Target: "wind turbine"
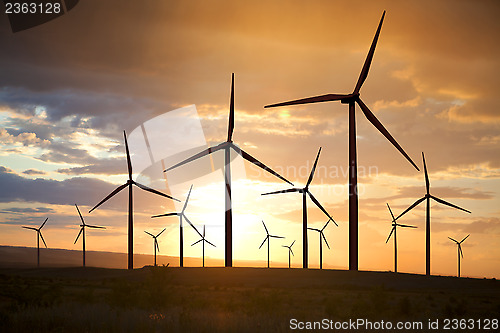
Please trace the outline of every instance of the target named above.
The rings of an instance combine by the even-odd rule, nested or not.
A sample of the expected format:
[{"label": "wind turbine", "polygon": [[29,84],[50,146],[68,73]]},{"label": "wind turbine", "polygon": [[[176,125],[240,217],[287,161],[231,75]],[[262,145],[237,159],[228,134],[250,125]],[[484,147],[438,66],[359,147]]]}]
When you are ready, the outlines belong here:
[{"label": "wind turbine", "polygon": [[46,223],[48,219],[47,217],[45,220],[39,228],[38,228],[23,226],[21,227],[26,229],[35,230],[37,233],[37,267],[41,266],[40,265],[40,251],[39,242],[40,238],[41,238],[46,248],[47,248],[45,241],[41,232],[41,230]]},{"label": "wind turbine", "polygon": [[266,237],[262,243],[259,247],[259,249],[263,246],[266,241],[267,241],[268,254],[267,267],[268,269],[270,266],[270,238],[286,238],[281,236],[270,235],[264,221],[262,221],[263,224],[266,231]]},{"label": "wind turbine", "polygon": [[157,266],[156,255],[157,249],[159,253],[159,247],[157,239],[165,230],[167,228],[164,228],[161,232],[156,235],[156,236],[146,231],[143,231],[147,234],[151,236],[154,240],[154,264],[155,268]]},{"label": "wind turbine", "polygon": [[323,239],[326,245],[327,245],[328,249],[330,249],[329,245],[323,232],[325,228],[326,228],[330,221],[331,220],[328,220],[322,229],[313,228],[309,228],[307,229],[315,231],[319,233],[319,237],[320,255],[320,260],[319,258],[320,265],[320,269],[322,269],[322,243]]},{"label": "wind turbine", "polygon": [[293,244],[294,246],[295,241],[295,239],[289,246],[283,245],[281,246],[287,248],[289,251],[289,268],[291,268],[291,255],[294,255],[292,249]]},{"label": "wind turbine", "polygon": [[306,194],[308,194],[311,199],[316,205],[316,206],[322,210],[329,219],[333,221],[336,226],[338,226],[337,224],[330,215],[323,207],[319,202],[312,194],[309,190],[309,186],[313,179],[314,174],[321,151],[321,147],[320,147],[315,161],[307,182],[304,188],[292,188],[285,190],[276,191],[262,194],[262,195],[266,195],[284,193],[297,192],[302,194],[303,218],[303,229],[302,227],[303,235],[303,268],[308,268],[308,251],[307,228],[307,198]]},{"label": "wind turbine", "polygon": [[231,186],[231,181],[230,154],[232,149],[239,154],[245,159],[293,186],[292,183],[241,149],[233,143],[232,137],[234,129],[234,72],[232,76],[229,117],[228,133],[226,141],[215,146],[209,148],[182,161],[164,170],[166,172],[202,157],[220,150],[224,150],[225,158],[224,168],[226,193],[225,202],[225,267],[232,267],[232,209]]},{"label": "wind turbine", "polygon": [[394,272],[397,273],[397,227],[416,228],[418,227],[414,226],[413,226],[401,224],[397,223],[392,211],[388,203],[387,202],[387,206],[391,215],[392,219],[392,228],[390,233],[386,241],[386,243],[388,242],[392,234],[394,233]]},{"label": "wind turbine", "polygon": [[183,217],[190,225],[200,236],[201,237],[203,237],[200,233],[187,217],[185,214],[185,212],[191,192],[193,185],[191,185],[187,198],[181,211],[182,212],[175,212],[158,215],[152,216],[152,218],[162,217],[169,216],[179,216],[180,223],[179,228],[179,235],[180,253],[179,257],[180,263],[180,267],[183,267]]},{"label": "wind turbine", "polygon": [[106,229],[105,227],[89,225],[85,223],[81,213],[80,212],[78,207],[76,203],[75,206],[78,212],[82,223],[80,226],[81,227],[76,239],[75,240],[74,244],[76,244],[77,241],[80,236],[81,235],[82,235],[83,253],[83,267],[87,266],[86,265],[86,261],[85,252],[86,251],[85,244],[85,227],[93,228],[97,228]]},{"label": "wind turbine", "polygon": [[192,246],[200,242],[202,242],[202,262],[203,267],[205,267],[204,264],[205,244],[205,242],[213,246],[213,247],[217,247],[214,244],[205,239],[205,224],[203,227],[203,235],[201,236],[202,238],[191,245]]},{"label": "wind turbine", "polygon": [[368,54],[354,90],[351,94],[330,94],[301,99],[265,106],[267,108],[272,107],[313,103],[336,101],[349,105],[349,270],[358,270],[358,202],[357,179],[357,164],[355,114],[355,103],[357,103],[366,117],[403,155],[418,171],[419,169],[402,148],[363,102],[360,98],[360,90],[365,80],[366,80],[385,15],[384,11]]},{"label": "wind turbine", "polygon": [[132,186],[135,185],[141,189],[150,192],[176,201],[180,201],[168,195],[148,187],[137,182],[132,179],[132,165],[130,157],[126,134],[124,130],[124,140],[125,144],[127,161],[128,171],[129,178],[125,184],[119,186],[106,197],[88,212],[90,213],[116,194],[128,186],[129,201],[128,199],[128,269],[133,269],[133,195]]},{"label": "wind turbine", "polygon": [[451,240],[457,244],[458,250],[458,277],[462,276],[461,275],[460,272],[460,268],[461,256],[463,259],[463,254],[461,246],[461,244],[471,235],[469,234],[459,242],[456,240],[450,237],[447,237]]},{"label": "wind turbine", "polygon": [[398,219],[425,200],[426,202],[426,275],[430,275],[430,207],[431,209],[430,202],[431,198],[439,203],[470,213],[470,211],[450,203],[442,199],[436,197],[430,194],[430,185],[424,154],[422,151],[426,188],[426,194],[410,206],[397,217],[396,220]]}]

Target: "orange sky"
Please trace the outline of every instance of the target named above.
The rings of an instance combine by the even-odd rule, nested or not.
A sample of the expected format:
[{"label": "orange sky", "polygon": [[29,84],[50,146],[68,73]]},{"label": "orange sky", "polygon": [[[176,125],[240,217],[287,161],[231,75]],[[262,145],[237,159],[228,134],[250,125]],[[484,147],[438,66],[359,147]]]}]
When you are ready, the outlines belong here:
[{"label": "orange sky", "polygon": [[[497,92],[500,87],[500,47],[498,41],[500,5],[495,1],[263,1],[241,2],[219,1],[166,1],[141,4],[113,1],[83,1],[66,15],[44,25],[14,34],[10,30],[6,16],[0,19],[1,56],[0,125],[0,244],[34,246],[36,237],[18,226],[29,224],[36,225],[50,218],[43,234],[50,247],[80,249],[80,244],[72,245],[78,231],[78,219],[73,204],[78,203],[90,223],[109,226],[106,231],[89,232],[88,249],[126,252],[126,194],[120,195],[89,216],[88,210],[126,178],[122,129],[130,131],[155,116],[183,106],[195,104],[208,145],[225,141],[231,72],[235,74],[236,123],[233,141],[263,162],[281,172],[298,186],[303,186],[319,146],[324,147],[311,190],[340,225],[325,229],[331,250],[324,249],[324,266],[347,269],[347,131],[347,106],[334,103],[263,109],[266,104],[328,93],[350,93],[354,87],[383,10],[387,11],[370,72],[361,92],[364,102],[421,168],[421,151],[425,151],[433,194],[472,211],[471,215],[442,206],[432,206],[432,274],[456,275],[456,247],[447,237],[460,238],[472,233],[463,246],[462,276],[500,277],[500,220],[499,216],[500,154],[500,116]],[[358,156],[360,192],[360,270],[393,270],[393,244],[384,244],[391,227],[386,201],[398,214],[425,193],[424,179],[363,116],[357,109]],[[234,181],[235,228],[234,257],[241,260],[266,260],[266,249],[257,250],[266,235],[260,221],[264,219],[271,232],[287,238],[271,242],[271,260],[284,263],[289,259],[285,247],[295,239],[293,263],[301,264],[301,197],[295,193],[261,198],[260,193],[286,188],[278,179],[262,176],[245,162],[242,177]],[[196,180],[188,212],[197,225],[208,224],[207,238],[218,246],[207,250],[207,256],[223,258],[223,183],[217,178]],[[157,231],[169,227],[159,240],[162,254],[178,254],[178,232],[175,218],[151,221],[150,216],[175,208],[172,203],[137,192],[135,247],[136,253],[151,253],[151,240],[142,230]],[[417,230],[403,229],[398,235],[399,271],[421,273],[425,270],[424,205],[405,216],[400,222],[418,226]],[[324,215],[309,202],[310,225],[318,228],[326,222]],[[318,242],[316,233],[310,235],[310,265],[317,268]],[[183,201],[191,183],[174,189]],[[198,240],[195,233],[186,229],[186,245]],[[185,256],[199,256],[201,250],[187,246]],[[163,187],[162,174],[150,183]]]}]

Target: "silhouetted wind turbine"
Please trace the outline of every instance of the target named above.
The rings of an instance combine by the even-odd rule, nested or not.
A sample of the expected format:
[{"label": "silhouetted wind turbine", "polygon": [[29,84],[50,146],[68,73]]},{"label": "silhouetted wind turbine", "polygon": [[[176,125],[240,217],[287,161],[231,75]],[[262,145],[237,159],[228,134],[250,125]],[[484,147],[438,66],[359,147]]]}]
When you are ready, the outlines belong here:
[{"label": "silhouetted wind turbine", "polygon": [[331,220],[328,220],[322,229],[312,228],[308,227],[310,228],[307,229],[315,231],[319,233],[319,238],[320,256],[319,260],[320,264],[320,269],[322,269],[322,243],[323,239],[326,245],[327,245],[328,249],[330,249],[329,245],[323,232],[325,228],[326,228],[330,221]]},{"label": "silhouetted wind turbine", "polygon": [[96,226],[85,224],[84,220],[81,214],[77,205],[76,203],[75,206],[77,210],[80,217],[82,224],[79,226],[81,227],[76,239],[74,243],[75,245],[77,241],[80,236],[81,235],[82,235],[83,255],[83,267],[87,266],[86,265],[86,259],[85,255],[86,251],[85,240],[85,227],[106,229],[105,227],[97,226]]},{"label": "silhouetted wind turbine", "polygon": [[469,234],[459,242],[456,240],[450,237],[447,237],[451,240],[457,244],[458,252],[458,277],[462,276],[461,275],[460,268],[461,256],[463,259],[463,254],[461,246],[461,244],[471,235]]},{"label": "silhouetted wind turbine", "polygon": [[133,198],[132,185],[137,185],[140,189],[180,202],[179,200],[172,197],[168,195],[148,187],[137,182],[132,179],[132,165],[130,157],[126,134],[124,130],[124,140],[125,144],[127,161],[128,171],[129,178],[126,183],[118,187],[94,207],[88,212],[91,212],[119,192],[128,186],[129,201],[128,199],[128,269],[133,269]]},{"label": "silhouetted wind turbine", "polygon": [[193,185],[191,185],[189,192],[181,212],[175,212],[163,214],[152,216],[152,218],[162,217],[169,216],[179,216],[179,237],[180,253],[179,257],[180,263],[180,267],[183,267],[183,219],[185,219],[190,225],[200,236],[200,237],[204,237],[202,235],[186,216],[185,213],[190,195]]},{"label": "silhouetted wind turbine", "polygon": [[154,240],[154,266],[158,266],[157,265],[156,257],[157,249],[159,253],[159,247],[157,239],[165,230],[167,228],[164,228],[161,232],[156,235],[156,236],[146,231],[143,231],[147,234],[151,236]]},{"label": "silhouetted wind turbine", "polygon": [[391,215],[392,219],[392,228],[390,233],[386,241],[386,243],[388,242],[392,234],[394,233],[394,272],[397,273],[397,227],[416,228],[418,227],[414,226],[413,226],[401,224],[397,223],[392,211],[388,203],[387,202],[387,206]]},{"label": "silhouetted wind turbine", "polygon": [[385,15],[384,11],[360,75],[353,92],[350,94],[330,94],[296,100],[265,106],[266,108],[271,107],[324,102],[333,101],[341,101],[341,104],[349,104],[349,270],[358,270],[358,206],[357,173],[356,138],[355,115],[355,103],[357,103],[368,120],[393,144],[414,167],[419,170],[415,163],[411,159],[402,148],[363,102],[360,98],[360,89],[368,75],[369,70],[382,25],[383,20]]},{"label": "silhouetted wind turbine", "polygon": [[430,184],[425,161],[424,153],[422,151],[422,156],[423,160],[424,170],[426,186],[426,194],[410,206],[397,217],[396,220],[398,219],[425,200],[426,202],[426,275],[430,275],[430,207],[430,200],[431,198],[439,203],[470,213],[470,211],[450,203],[434,196],[430,194]]},{"label": "silhouetted wind turbine", "polygon": [[224,142],[209,148],[182,161],[166,169],[165,172],[173,169],[202,157],[223,149],[225,156],[224,170],[225,176],[225,187],[226,191],[225,206],[225,267],[232,267],[232,209],[231,184],[230,153],[232,149],[239,154],[245,159],[293,186],[293,184],[265,165],[241,149],[233,143],[232,138],[234,127],[234,72],[232,75],[229,120],[227,140]]},{"label": "silhouetted wind turbine", "polygon": [[288,253],[289,259],[289,268],[291,268],[291,255],[294,255],[292,249],[293,244],[294,246],[295,241],[295,239],[289,246],[283,245],[281,246],[287,248],[289,251],[289,255]]},{"label": "silhouetted wind turbine", "polygon": [[201,239],[193,243],[191,246],[193,246],[198,243],[201,242],[202,242],[202,267],[205,267],[204,264],[205,245],[205,242],[215,247],[217,247],[216,246],[207,240],[205,238],[205,224],[203,227],[203,234]]},{"label": "silhouetted wind turbine", "polygon": [[47,217],[45,220],[39,228],[38,228],[23,226],[21,227],[26,229],[35,230],[37,233],[37,267],[41,266],[40,265],[40,251],[39,242],[40,238],[41,238],[46,248],[47,248],[45,241],[41,232],[41,230],[46,223],[48,219]]},{"label": "silhouetted wind turbine", "polygon": [[259,247],[259,249],[263,246],[266,241],[267,241],[268,245],[267,247],[268,249],[268,253],[267,268],[271,267],[270,266],[270,238],[286,238],[281,236],[270,235],[264,221],[262,221],[263,224],[266,231],[266,237],[262,243]]},{"label": "silhouetted wind turbine", "polygon": [[303,226],[302,230],[303,234],[303,268],[308,268],[308,251],[307,228],[307,198],[306,194],[308,194],[311,199],[316,205],[319,208],[326,214],[329,219],[333,221],[336,226],[338,226],[337,224],[330,215],[323,207],[319,202],[311,193],[309,190],[309,185],[311,184],[320,154],[322,148],[320,147],[315,161],[311,170],[311,172],[307,182],[304,188],[292,188],[285,190],[276,191],[262,194],[262,195],[266,195],[284,193],[297,192],[302,194],[303,218]]}]

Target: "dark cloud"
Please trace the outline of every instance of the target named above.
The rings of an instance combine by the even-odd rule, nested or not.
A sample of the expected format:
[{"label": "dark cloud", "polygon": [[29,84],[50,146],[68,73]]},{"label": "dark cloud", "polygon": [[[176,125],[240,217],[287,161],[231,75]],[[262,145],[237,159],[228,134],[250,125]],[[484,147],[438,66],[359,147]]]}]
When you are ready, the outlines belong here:
[{"label": "dark cloud", "polygon": [[24,171],[21,173],[28,175],[46,175],[46,172],[41,170],[31,169],[29,169]]},{"label": "dark cloud", "polygon": [[41,207],[31,208],[27,208],[12,207],[0,210],[0,213],[7,214],[25,214],[30,213],[34,214],[45,213],[55,213],[54,209],[50,208]]}]

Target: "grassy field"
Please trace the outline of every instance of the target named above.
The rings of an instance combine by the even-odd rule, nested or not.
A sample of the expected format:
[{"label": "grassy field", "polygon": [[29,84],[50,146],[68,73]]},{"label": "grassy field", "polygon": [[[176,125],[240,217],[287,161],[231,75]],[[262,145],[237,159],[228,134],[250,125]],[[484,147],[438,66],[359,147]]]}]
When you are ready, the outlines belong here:
[{"label": "grassy field", "polygon": [[[71,267],[31,269],[23,268],[0,268],[0,332],[238,332],[290,332],[290,320],[294,318],[303,322],[320,321],[325,318],[337,322],[361,319],[372,321],[421,321],[425,330],[428,320],[440,320],[441,327],[444,319],[498,319],[500,311],[500,283],[495,280],[413,275],[381,272],[359,272],[322,270],[241,268],[202,268],[148,267],[131,271],[116,269]],[[479,331],[470,329],[466,332]]]}]

